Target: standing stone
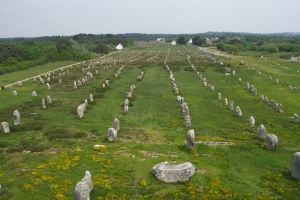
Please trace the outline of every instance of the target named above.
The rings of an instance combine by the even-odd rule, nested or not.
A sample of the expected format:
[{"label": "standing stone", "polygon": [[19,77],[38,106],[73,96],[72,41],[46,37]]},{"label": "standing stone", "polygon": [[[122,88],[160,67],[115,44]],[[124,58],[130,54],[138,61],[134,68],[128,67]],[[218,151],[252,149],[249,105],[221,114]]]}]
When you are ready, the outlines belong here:
[{"label": "standing stone", "polygon": [[112,124],[114,129],[118,131],[120,130],[120,122],[118,118],[114,118],[113,123],[114,124]]},{"label": "standing stone", "polygon": [[90,192],[92,191],[93,187],[92,177],[90,172],[86,170],[85,175],[80,182],[77,183],[75,187],[75,200],[90,200]]},{"label": "standing stone", "polygon": [[86,107],[85,103],[81,104],[77,107],[77,114],[81,119],[83,117]]},{"label": "standing stone", "polygon": [[129,106],[129,100],[127,99],[125,99],[124,104],[124,106]]},{"label": "standing stone", "polygon": [[235,102],[231,101],[230,100],[229,105],[230,110],[232,110],[233,112],[234,108],[234,103]]},{"label": "standing stone", "polygon": [[187,146],[187,148],[191,150],[192,149],[195,147],[195,136],[194,129],[189,130],[186,134]]},{"label": "standing stone", "polygon": [[41,106],[44,110],[46,107],[46,105],[45,100],[46,99],[42,98]]},{"label": "standing stone", "polygon": [[192,123],[191,125],[191,117],[188,113],[187,115],[184,115],[185,126],[187,127],[191,127]]},{"label": "standing stone", "polygon": [[84,101],[85,106],[87,107],[88,105],[88,100],[86,98]]},{"label": "standing stone", "polygon": [[50,84],[48,83],[46,83],[46,86],[49,91],[51,88]]},{"label": "standing stone", "polygon": [[185,102],[183,103],[182,104],[182,111],[183,115],[189,115],[189,108],[186,102]]},{"label": "standing stone", "polygon": [[297,152],[293,154],[293,157],[291,167],[291,173],[292,177],[296,178],[296,179],[300,180],[300,152]]},{"label": "standing stone", "polygon": [[20,124],[20,114],[18,110],[14,110],[13,114],[14,124],[16,126]]},{"label": "standing stone", "polygon": [[132,98],[132,92],[127,92],[127,98]]},{"label": "standing stone", "polygon": [[129,109],[129,107],[125,105],[124,106],[123,111],[124,109],[124,114],[126,114],[127,116]]},{"label": "standing stone", "polygon": [[221,101],[222,100],[222,96],[220,92],[218,94],[218,100]]},{"label": "standing stone", "polygon": [[38,96],[37,95],[36,91],[32,91],[32,94],[30,94],[34,97]]},{"label": "standing stone", "polygon": [[262,124],[258,127],[257,136],[259,139],[265,139],[266,137],[267,132],[265,126]]},{"label": "standing stone", "polygon": [[278,142],[278,137],[276,135],[272,134],[267,134],[265,139],[268,151],[269,150],[275,150],[277,146]]},{"label": "standing stone", "polygon": [[242,112],[239,106],[236,106],[236,108],[235,113],[237,117],[242,117]]},{"label": "standing stone", "polygon": [[154,166],[153,165],[152,172],[156,178],[161,181],[167,183],[185,182],[187,181],[194,175],[195,171],[195,167],[192,163],[188,162],[176,165],[171,165],[167,162],[162,162],[158,164]]},{"label": "standing stone", "polygon": [[73,83],[73,88],[76,89],[77,89],[77,84],[75,80]]},{"label": "standing stone", "polygon": [[249,121],[249,128],[253,131],[254,131],[255,125],[255,120],[253,116],[250,116]]},{"label": "standing stone", "polygon": [[224,101],[225,106],[228,106],[228,101],[226,97],[225,96]]},{"label": "standing stone", "polygon": [[48,104],[52,104],[52,100],[50,96],[48,95],[46,99],[47,99],[47,102]]},{"label": "standing stone", "polygon": [[116,140],[117,136],[117,130],[113,128],[109,128],[107,132],[107,137],[108,141],[112,142],[112,141]]},{"label": "standing stone", "polygon": [[13,91],[12,94],[13,96],[17,96],[18,95],[17,91]]},{"label": "standing stone", "polygon": [[9,133],[10,133],[9,123],[7,122],[2,122],[1,125],[1,131],[6,134]]},{"label": "standing stone", "polygon": [[23,83],[22,85],[22,81],[18,81],[18,83],[17,81],[18,87],[22,87]]},{"label": "standing stone", "polygon": [[93,94],[91,94],[89,95],[90,101],[91,102],[93,102],[94,101],[93,96]]},{"label": "standing stone", "polygon": [[290,117],[294,123],[299,123],[300,121],[299,115],[296,113],[294,113],[292,117]]}]

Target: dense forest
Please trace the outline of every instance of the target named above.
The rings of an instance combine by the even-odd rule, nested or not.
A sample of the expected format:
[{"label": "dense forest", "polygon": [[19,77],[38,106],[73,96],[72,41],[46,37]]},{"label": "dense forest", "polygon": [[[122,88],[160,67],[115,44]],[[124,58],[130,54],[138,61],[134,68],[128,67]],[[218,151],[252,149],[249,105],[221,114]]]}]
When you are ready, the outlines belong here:
[{"label": "dense forest", "polygon": [[99,35],[91,34],[79,34],[72,36],[59,36],[28,38],[8,38],[0,39],[0,74],[8,73],[16,70],[25,69],[41,64],[50,62],[68,60],[83,60],[108,53],[113,50],[118,43],[122,43],[126,47],[132,45],[134,41],[153,41],[159,38],[164,38],[166,42],[177,40],[177,44],[185,44],[189,39],[193,39],[193,44],[200,46],[214,46],[223,51],[236,54],[241,54],[254,51],[259,52],[278,53],[278,57],[285,59],[300,55],[300,34],[296,33],[264,34],[236,33],[216,32],[209,32],[200,34],[141,34],[137,33],[125,34],[103,34]]},{"label": "dense forest", "polygon": [[54,36],[52,37],[24,38],[16,38],[0,39],[0,74],[6,73],[18,70],[30,68],[36,65],[55,61],[72,60],[85,60],[99,55],[108,53],[113,50],[118,43],[122,43],[125,47],[133,44],[132,40],[128,39],[123,36],[107,34],[103,35],[81,34],[65,37]]}]

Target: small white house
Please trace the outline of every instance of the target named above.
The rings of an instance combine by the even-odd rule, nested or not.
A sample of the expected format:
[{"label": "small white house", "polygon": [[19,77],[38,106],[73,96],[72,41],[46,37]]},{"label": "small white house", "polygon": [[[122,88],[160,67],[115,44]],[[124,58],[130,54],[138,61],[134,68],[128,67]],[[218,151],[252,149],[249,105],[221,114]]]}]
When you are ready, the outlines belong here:
[{"label": "small white house", "polygon": [[122,50],[123,48],[123,46],[120,42],[115,48],[118,50]]},{"label": "small white house", "polygon": [[165,39],[163,38],[157,38],[157,40],[155,41],[160,42],[165,42]]},{"label": "small white house", "polygon": [[171,43],[171,45],[175,46],[177,44],[175,40],[174,39]]}]

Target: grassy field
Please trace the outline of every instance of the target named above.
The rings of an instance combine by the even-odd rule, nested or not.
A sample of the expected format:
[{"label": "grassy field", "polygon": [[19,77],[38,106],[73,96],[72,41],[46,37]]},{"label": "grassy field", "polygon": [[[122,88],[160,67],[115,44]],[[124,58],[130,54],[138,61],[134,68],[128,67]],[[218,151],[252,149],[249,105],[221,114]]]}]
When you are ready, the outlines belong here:
[{"label": "grassy field", "polygon": [[[12,134],[1,134],[0,181],[2,188],[0,199],[73,199],[75,184],[83,177],[85,170],[89,170],[93,176],[94,188],[91,194],[91,199],[219,199],[255,199],[262,200],[285,199],[300,199],[300,182],[290,176],[290,165],[293,152],[300,151],[300,134],[299,125],[292,123],[289,118],[295,112],[300,114],[299,93],[292,93],[288,90],[287,83],[299,86],[299,65],[269,57],[270,62],[260,59],[260,55],[237,57],[220,57],[212,55],[218,61],[224,62],[223,66],[210,60],[205,53],[192,46],[169,46],[165,44],[143,43],[104,58],[102,65],[98,64],[92,71],[95,77],[80,88],[73,90],[73,82],[85,76],[80,66],[70,69],[70,73],[62,77],[62,85],[56,80],[50,81],[52,89],[47,91],[46,86],[32,80],[23,83],[22,87],[16,87],[0,91],[0,120],[9,122]],[[167,184],[158,181],[151,173],[152,166],[162,161],[191,162],[196,166],[196,173],[187,183]],[[188,151],[185,146],[185,134],[187,130],[168,75],[164,67],[164,61],[170,49],[167,62],[174,74],[180,93],[188,103],[198,145],[194,150]],[[279,139],[279,145],[276,151],[267,151],[264,142],[256,139],[256,133],[249,130],[248,119],[251,115],[255,117],[256,127],[263,122],[268,132],[276,134]],[[0,76],[1,85],[12,82],[69,64],[66,62],[49,64]],[[106,140],[106,133],[115,116],[121,120],[121,129],[118,133],[118,140],[111,143]],[[239,120],[231,110],[218,100],[218,91],[241,107],[243,115]],[[272,108],[258,100],[261,93],[284,104],[284,113],[275,112]],[[94,102],[90,103],[82,120],[76,114],[76,108],[91,92],[94,96]],[[128,115],[123,114],[122,105],[131,84],[137,85],[131,102]],[[187,61],[187,56],[201,74],[216,87],[214,92],[203,86],[202,82]],[[14,127],[12,113],[17,108],[21,114],[21,125]],[[41,109],[41,99],[48,95],[52,96],[53,104]],[[246,82],[256,85],[258,96],[254,96],[245,89]],[[225,76],[224,66],[229,66],[236,71],[236,76]],[[107,149],[99,152],[92,149],[95,144],[105,144]],[[137,81],[137,77],[142,69],[146,72],[143,81]],[[263,76],[269,75],[280,80],[278,85]],[[116,69],[125,66],[120,77],[115,78]],[[108,78],[111,82],[110,86],[104,89],[100,86]],[[38,93],[37,97],[30,96],[33,89]],[[16,90],[19,96],[12,96],[12,90]],[[241,59],[246,62],[247,66],[239,64]],[[95,75],[94,69],[99,69],[99,75]],[[260,77],[256,71],[262,72]],[[243,81],[237,81],[240,76]],[[280,63],[280,67],[273,64]]]}]

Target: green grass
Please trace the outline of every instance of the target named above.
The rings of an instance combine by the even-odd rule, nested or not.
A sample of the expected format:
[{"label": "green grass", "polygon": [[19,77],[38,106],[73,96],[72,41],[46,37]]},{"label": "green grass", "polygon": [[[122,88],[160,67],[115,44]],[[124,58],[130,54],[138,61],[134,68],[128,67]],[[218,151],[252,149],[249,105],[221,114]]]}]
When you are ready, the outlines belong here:
[{"label": "green grass", "polygon": [[[163,65],[169,46],[162,44],[143,43],[112,55],[104,59],[104,64],[95,66],[101,73],[77,90],[72,89],[73,81],[83,77],[81,67],[72,69],[70,74],[62,78],[61,86],[56,80],[51,82],[52,89],[47,91],[45,86],[33,81],[28,81],[21,87],[12,88],[18,91],[18,96],[14,97],[10,89],[0,91],[0,121],[9,121],[12,131],[9,135],[1,134],[0,181],[3,189],[0,199],[73,199],[74,186],[83,176],[85,170],[89,170],[93,175],[94,188],[91,194],[91,199],[297,199],[300,194],[298,189],[300,182],[291,178],[289,168],[293,152],[299,151],[300,134],[299,126],[290,122],[288,118],[294,111],[300,113],[299,95],[288,92],[283,81],[288,80],[297,84],[299,79],[295,71],[297,65],[290,63],[280,70],[274,69],[270,64],[260,60],[258,55],[247,55],[242,58],[250,65],[256,65],[264,73],[270,73],[282,80],[280,84],[273,84],[242,66],[236,60],[221,58],[224,63],[229,64],[237,71],[237,77],[225,76],[222,68],[201,55],[200,51],[192,47],[176,46],[171,48],[168,63],[173,71],[180,91],[188,103],[197,142],[214,141],[230,141],[233,145],[220,145],[212,146],[199,143],[193,151],[188,151],[185,146],[185,134],[187,130],[168,75]],[[162,161],[191,162],[196,166],[196,173],[187,183],[167,184],[158,181],[151,173],[152,166]],[[264,123],[268,131],[279,136],[279,147],[274,153],[266,149],[263,142],[256,139],[255,134],[248,129],[248,118],[251,114],[255,117],[257,124]],[[32,75],[50,70],[67,63],[54,63],[0,76],[0,80],[6,83],[16,81]],[[258,91],[284,104],[285,113],[279,114],[253,96],[244,88],[247,81],[255,85]],[[218,91],[241,107],[244,116],[239,120],[217,98]],[[121,129],[118,134],[118,140],[110,144],[106,139],[106,132],[115,116],[121,120]],[[198,76],[191,69],[186,58],[187,54],[191,56],[191,61],[206,78],[216,87],[216,91],[212,92],[204,87]],[[76,108],[90,93],[94,93],[94,102],[89,105],[83,119],[79,119],[76,114]],[[131,84],[137,85],[131,102],[128,115],[123,114],[122,105]],[[13,127],[12,111],[17,108],[21,114],[21,126]],[[44,109],[40,108],[41,97],[52,96],[53,104]],[[92,150],[94,144],[104,144],[108,149],[101,152]],[[119,79],[114,74],[121,65],[126,65]],[[142,68],[146,72],[143,81],[137,81],[137,77]],[[105,79],[111,79],[111,85],[105,89],[100,88]],[[36,90],[39,97],[31,97],[32,90]],[[114,65],[114,59],[121,59],[122,63]],[[242,77],[243,83],[238,82],[238,77]],[[28,154],[21,152],[25,150],[33,152]],[[107,71],[102,68],[108,66]]]}]

